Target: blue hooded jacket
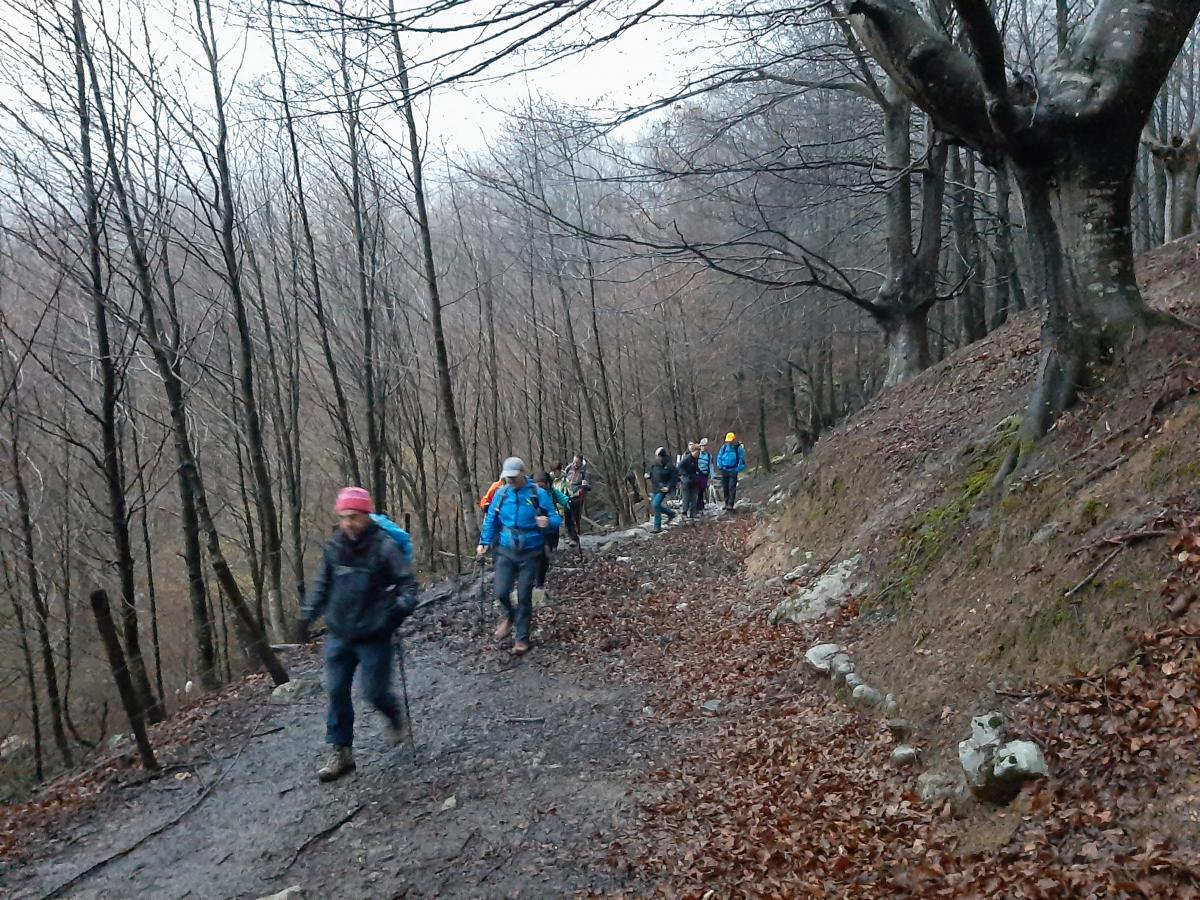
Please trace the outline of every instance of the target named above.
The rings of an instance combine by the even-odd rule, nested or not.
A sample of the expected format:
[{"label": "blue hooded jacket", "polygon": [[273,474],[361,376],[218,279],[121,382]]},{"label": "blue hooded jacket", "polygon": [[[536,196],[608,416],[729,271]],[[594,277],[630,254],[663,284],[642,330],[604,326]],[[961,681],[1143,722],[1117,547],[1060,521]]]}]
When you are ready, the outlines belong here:
[{"label": "blue hooded jacket", "polygon": [[550,495],[529,480],[520,489],[507,484],[498,490],[490,506],[482,528],[480,544],[490,547],[497,544],[502,548],[520,552],[539,549],[544,545],[544,536],[535,519],[540,515],[545,515],[549,520],[548,531],[557,531],[563,523]]},{"label": "blue hooded jacket", "polygon": [[718,470],[722,472],[742,472],[746,467],[746,463],[744,447],[739,443],[723,444],[718,453],[716,462]]}]

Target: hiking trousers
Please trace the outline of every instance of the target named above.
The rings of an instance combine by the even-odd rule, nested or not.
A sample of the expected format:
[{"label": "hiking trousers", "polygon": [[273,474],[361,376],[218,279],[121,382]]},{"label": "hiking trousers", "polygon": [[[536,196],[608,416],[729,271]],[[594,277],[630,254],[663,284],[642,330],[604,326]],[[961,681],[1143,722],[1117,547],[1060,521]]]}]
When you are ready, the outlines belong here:
[{"label": "hiking trousers", "polygon": [[556,532],[545,532],[543,535],[545,543],[542,549],[542,554],[534,584],[534,588],[544,588],[549,570],[551,566],[551,554],[557,549],[560,542],[560,534]]},{"label": "hiking trousers", "polygon": [[738,472],[721,472],[724,500],[725,507],[731,508],[735,505],[736,499],[738,476]]},{"label": "hiking trousers", "polygon": [[[494,585],[497,601],[506,612],[508,620],[514,623],[514,637],[516,641],[529,641],[532,624],[532,592],[545,556],[542,547],[524,551],[518,551],[503,547],[496,547]],[[509,597],[515,585],[517,595],[516,608]]]},{"label": "hiking trousers", "polygon": [[700,497],[701,483],[700,476],[689,478],[682,480],[683,510],[685,517],[693,517],[699,514],[700,508]]},{"label": "hiking trousers", "polygon": [[664,506],[668,495],[660,490],[654,493],[651,503],[653,511],[653,526],[655,531],[661,530],[662,516],[666,515],[669,521],[673,520],[676,514],[670,509]]},{"label": "hiking trousers", "polygon": [[364,698],[390,720],[395,721],[400,713],[400,705],[391,687],[394,655],[394,650],[390,635],[382,638],[360,641],[344,641],[332,634],[326,636],[325,653],[328,705],[326,743],[336,746],[349,747],[353,745],[354,711],[351,694],[355,671],[361,665],[360,687]]}]

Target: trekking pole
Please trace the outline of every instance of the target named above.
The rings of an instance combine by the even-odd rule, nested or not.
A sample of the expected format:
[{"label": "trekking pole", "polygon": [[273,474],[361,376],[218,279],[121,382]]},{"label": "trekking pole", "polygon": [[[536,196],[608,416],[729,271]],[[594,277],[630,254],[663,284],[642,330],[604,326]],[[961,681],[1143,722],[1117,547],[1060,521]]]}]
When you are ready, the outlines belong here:
[{"label": "trekking pole", "polygon": [[486,631],[486,612],[484,594],[484,589],[486,570],[486,558],[477,556],[476,565],[478,571],[477,594],[477,598],[479,626],[481,631]]},{"label": "trekking pole", "polygon": [[401,697],[404,708],[405,718],[408,723],[408,739],[415,760],[417,754],[407,683],[405,660],[405,654],[402,636],[397,630],[396,637],[396,643],[401,684]]}]

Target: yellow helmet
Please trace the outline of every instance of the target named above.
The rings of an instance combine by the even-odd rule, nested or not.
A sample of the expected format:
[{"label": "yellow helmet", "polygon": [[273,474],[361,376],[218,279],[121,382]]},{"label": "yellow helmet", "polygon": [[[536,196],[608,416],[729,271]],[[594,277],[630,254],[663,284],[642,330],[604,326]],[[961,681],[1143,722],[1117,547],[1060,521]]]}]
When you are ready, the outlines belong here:
[{"label": "yellow helmet", "polygon": [[726,434],[725,439],[726,442],[731,442],[736,440],[736,436],[734,432],[730,432]]}]

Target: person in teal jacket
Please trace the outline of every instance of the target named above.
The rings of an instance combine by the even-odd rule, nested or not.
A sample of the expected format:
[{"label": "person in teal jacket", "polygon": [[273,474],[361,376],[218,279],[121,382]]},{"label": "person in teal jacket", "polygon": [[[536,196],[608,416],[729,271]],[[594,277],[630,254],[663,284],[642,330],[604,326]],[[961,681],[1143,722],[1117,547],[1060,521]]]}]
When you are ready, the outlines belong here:
[{"label": "person in teal jacket", "polygon": [[717,469],[721,476],[724,496],[724,508],[729,511],[735,508],[738,476],[746,467],[746,460],[744,447],[736,439],[735,433],[731,432],[726,435],[725,442],[718,452],[716,460]]},{"label": "person in teal jacket", "polygon": [[[495,630],[496,639],[503,639],[514,633],[513,654],[520,655],[529,651],[532,622],[532,593],[543,555],[547,533],[557,533],[563,522],[550,495],[526,478],[524,462],[520,458],[510,457],[504,461],[500,477],[505,483],[495,494],[484,521],[477,553],[481,558],[492,548],[495,553],[494,588],[497,600],[507,614]],[[510,597],[515,583],[517,596],[515,607]]]}]

